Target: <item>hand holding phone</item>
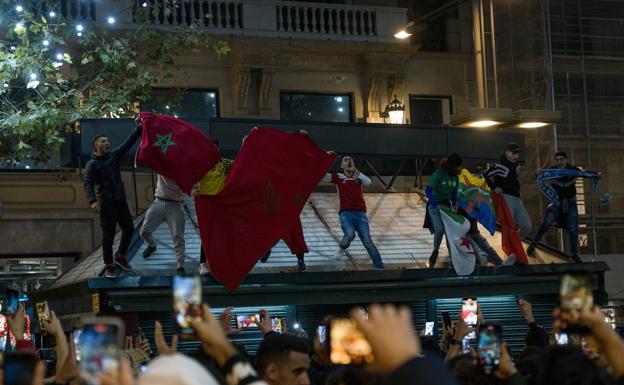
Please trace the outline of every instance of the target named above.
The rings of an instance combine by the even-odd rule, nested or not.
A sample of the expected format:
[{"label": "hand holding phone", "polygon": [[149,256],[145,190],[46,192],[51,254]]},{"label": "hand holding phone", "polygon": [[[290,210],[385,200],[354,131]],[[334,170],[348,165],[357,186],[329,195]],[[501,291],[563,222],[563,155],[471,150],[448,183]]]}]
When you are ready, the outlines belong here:
[{"label": "hand holding phone", "polygon": [[121,354],[125,332],[123,321],[115,317],[92,317],[84,320],[82,324],[82,331],[79,336],[80,356],[80,371],[81,375],[88,384],[98,384],[98,379],[101,374],[106,374],[118,380]]},{"label": "hand holding phone", "polygon": [[354,365],[369,364],[373,362],[374,358],[371,345],[362,333],[357,327],[354,321],[348,318],[333,318],[330,323],[330,358],[332,363],[343,365],[356,364]]},{"label": "hand holding phone", "polygon": [[492,324],[485,324],[481,326],[479,334],[478,353],[478,360],[479,364],[484,370],[488,374],[499,367],[501,355],[502,329],[500,325]]},{"label": "hand holding phone", "polygon": [[19,295],[18,291],[11,289],[7,289],[5,295],[5,304],[3,304],[2,313],[7,316],[11,316],[17,312],[19,308]]},{"label": "hand holding phone", "polygon": [[[462,307],[461,316],[467,327],[474,328],[478,325],[478,303],[476,298],[471,297],[467,297],[462,299]],[[476,337],[476,333],[473,331],[465,337],[473,341]]]},{"label": "hand holding phone", "polygon": [[38,302],[35,305],[36,310],[39,321],[40,328],[41,332],[47,334],[46,328],[51,319],[50,313],[47,300],[46,301]]},{"label": "hand holding phone", "polygon": [[201,320],[203,315],[202,312],[202,287],[199,275],[189,276],[176,275],[173,280],[173,301],[175,314],[176,326],[177,331],[182,335],[191,336],[196,334],[190,323],[191,320]]},{"label": "hand holding phone", "polygon": [[560,294],[560,308],[561,306],[560,318],[563,322],[565,331],[578,334],[586,334],[590,331],[586,326],[576,324],[583,309],[589,309],[593,307],[593,296],[591,276],[587,274],[564,274],[561,279]]},{"label": "hand holding phone", "polygon": [[435,325],[433,321],[427,321],[425,324],[425,328],[424,335],[427,336],[433,336],[434,334],[434,325]]}]

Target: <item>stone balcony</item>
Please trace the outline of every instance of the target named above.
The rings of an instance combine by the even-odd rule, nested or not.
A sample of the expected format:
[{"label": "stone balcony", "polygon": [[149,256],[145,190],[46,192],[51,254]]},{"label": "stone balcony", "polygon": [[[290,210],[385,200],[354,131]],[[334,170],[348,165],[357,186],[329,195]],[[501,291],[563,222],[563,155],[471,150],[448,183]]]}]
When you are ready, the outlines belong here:
[{"label": "stone balcony", "polygon": [[339,5],[310,2],[298,2],[271,0],[223,0],[219,1],[199,0],[120,0],[116,1],[80,0],[31,0],[28,5],[29,10],[36,15],[46,15],[53,10],[60,16],[71,22],[80,22],[86,24],[107,24],[109,17],[115,17],[115,23],[106,28],[125,29],[135,29],[144,24],[161,29],[172,29],[194,25],[212,34],[224,35],[348,41],[397,42],[392,35],[406,23],[406,9],[395,7],[361,6]]}]

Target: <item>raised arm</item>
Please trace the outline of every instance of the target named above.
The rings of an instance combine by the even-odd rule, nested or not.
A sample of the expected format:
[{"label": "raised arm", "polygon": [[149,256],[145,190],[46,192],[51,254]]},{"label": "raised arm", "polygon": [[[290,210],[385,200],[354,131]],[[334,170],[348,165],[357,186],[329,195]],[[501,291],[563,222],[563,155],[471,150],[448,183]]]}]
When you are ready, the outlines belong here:
[{"label": "raised arm", "polygon": [[136,142],[141,136],[142,132],[142,126],[139,119],[139,121],[134,121],[138,123],[137,124],[133,133],[129,135],[123,143],[118,147],[112,151],[112,155],[116,161],[119,161],[129,150]]}]

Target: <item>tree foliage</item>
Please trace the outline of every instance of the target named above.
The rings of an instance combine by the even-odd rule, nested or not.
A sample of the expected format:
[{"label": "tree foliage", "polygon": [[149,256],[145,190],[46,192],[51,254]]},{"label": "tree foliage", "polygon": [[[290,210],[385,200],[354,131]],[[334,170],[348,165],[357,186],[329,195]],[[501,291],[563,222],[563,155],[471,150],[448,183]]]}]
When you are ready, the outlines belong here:
[{"label": "tree foliage", "polygon": [[[66,134],[78,130],[77,121],[84,118],[112,118],[131,117],[136,114],[139,102],[152,98],[150,90],[157,83],[172,77],[176,68],[174,60],[179,54],[205,49],[213,50],[219,57],[227,55],[230,48],[226,41],[213,41],[196,25],[165,32],[152,28],[146,23],[138,24],[136,29],[124,32],[96,29],[91,25],[77,32],[77,24],[67,24],[60,17],[34,16],[26,10],[20,12],[14,11],[15,3],[0,5],[0,12],[3,16],[0,27],[0,162],[13,162],[31,159],[44,163],[53,152],[58,150]],[[175,105],[175,100],[167,102]]]}]

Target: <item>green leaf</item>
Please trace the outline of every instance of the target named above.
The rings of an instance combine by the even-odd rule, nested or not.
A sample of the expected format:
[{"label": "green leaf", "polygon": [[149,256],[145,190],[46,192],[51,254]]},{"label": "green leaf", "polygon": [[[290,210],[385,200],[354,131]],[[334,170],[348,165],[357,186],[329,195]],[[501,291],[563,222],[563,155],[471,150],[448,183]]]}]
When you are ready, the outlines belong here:
[{"label": "green leaf", "polygon": [[68,53],[64,53],[63,56],[64,61],[68,63],[69,64],[73,64],[71,57]]}]

